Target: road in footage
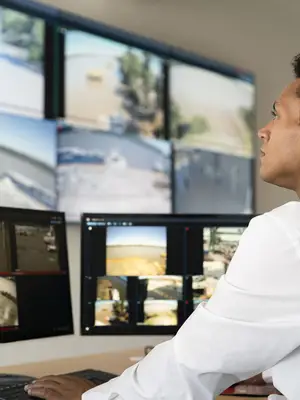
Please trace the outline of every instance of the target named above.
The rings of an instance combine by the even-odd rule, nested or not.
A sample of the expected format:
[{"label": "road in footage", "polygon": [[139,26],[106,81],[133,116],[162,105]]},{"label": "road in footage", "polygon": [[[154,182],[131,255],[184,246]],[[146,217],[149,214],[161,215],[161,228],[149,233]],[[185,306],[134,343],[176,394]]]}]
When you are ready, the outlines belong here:
[{"label": "road in footage", "polygon": [[156,300],[182,300],[182,277],[167,277],[169,278],[162,277],[163,279],[156,278],[152,278],[146,279],[147,283],[147,299]]},{"label": "road in footage", "polygon": [[150,301],[144,303],[145,310],[145,314],[144,325],[159,326],[170,326],[177,325],[178,321],[177,320],[177,302],[167,302],[169,301],[163,302],[156,301],[152,302]]},{"label": "road in footage", "polygon": [[175,171],[175,208],[177,213],[215,213],[221,209],[223,214],[235,213],[251,213],[252,193],[252,163],[251,159],[199,150],[186,150],[178,149],[175,154],[175,160],[176,164]]},{"label": "road in footage", "polygon": [[117,246],[107,246],[107,263],[106,265],[107,275],[131,276],[146,275],[162,275],[166,273],[166,247],[150,246]]},{"label": "road in footage", "polygon": [[58,271],[60,270],[59,266],[57,249],[53,250],[47,244],[47,235],[49,231],[49,227],[34,227],[18,226],[16,229],[16,238],[18,262],[18,269],[22,271],[31,271],[35,272],[40,271]]}]

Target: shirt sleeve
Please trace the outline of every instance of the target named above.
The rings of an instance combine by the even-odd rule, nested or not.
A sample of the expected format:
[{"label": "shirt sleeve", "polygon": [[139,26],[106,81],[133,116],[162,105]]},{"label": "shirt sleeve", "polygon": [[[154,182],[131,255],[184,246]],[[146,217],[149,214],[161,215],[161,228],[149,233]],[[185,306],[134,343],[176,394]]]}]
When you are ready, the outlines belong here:
[{"label": "shirt sleeve", "polygon": [[300,321],[297,316],[300,305],[299,283],[300,279],[299,266],[299,257],[295,249],[295,244],[275,218],[266,214],[253,219],[243,235],[226,275],[221,278],[214,294],[206,305],[200,305],[183,325],[174,338],[155,347],[142,361],[126,370],[121,376],[84,394],[82,400],[197,400],[212,400],[225,389],[233,384],[269,369],[289,354],[300,345]]},{"label": "shirt sleeve", "polygon": [[265,383],[272,384],[273,382],[272,375],[272,371],[271,369],[266,371],[265,370],[262,374],[262,377],[265,382]]}]

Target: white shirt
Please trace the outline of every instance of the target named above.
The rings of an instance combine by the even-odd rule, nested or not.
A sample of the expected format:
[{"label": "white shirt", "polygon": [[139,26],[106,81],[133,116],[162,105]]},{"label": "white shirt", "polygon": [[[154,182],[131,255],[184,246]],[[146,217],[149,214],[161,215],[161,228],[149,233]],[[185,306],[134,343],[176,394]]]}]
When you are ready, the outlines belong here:
[{"label": "white shirt", "polygon": [[212,297],[205,306],[200,305],[183,325],[174,338],[157,346],[140,362],[126,370],[121,376],[91,390],[83,394],[83,400],[210,400],[235,383],[272,368],[273,385],[290,400],[299,399],[300,393],[300,353],[296,350],[300,345],[300,202],[291,202],[270,212],[253,219],[243,234],[239,245],[226,274],[220,280]]}]

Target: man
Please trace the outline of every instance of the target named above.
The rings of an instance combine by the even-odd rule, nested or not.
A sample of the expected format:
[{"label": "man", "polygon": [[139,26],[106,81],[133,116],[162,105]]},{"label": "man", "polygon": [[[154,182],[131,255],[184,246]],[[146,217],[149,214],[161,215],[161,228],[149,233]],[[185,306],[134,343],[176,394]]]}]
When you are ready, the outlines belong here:
[{"label": "man", "polygon": [[[93,388],[93,383],[68,377],[47,377],[38,380],[26,389],[30,395],[52,400],[79,399],[83,393],[83,400],[175,400],[212,399],[233,384],[272,368],[272,376],[275,387],[289,399],[297,399],[300,391],[298,375],[293,377],[293,371],[300,367],[300,314],[300,202],[291,202],[268,213],[253,219],[244,233],[226,274],[219,282],[216,290],[206,305],[200,305],[186,322],[173,339],[157,346],[140,362],[126,370],[122,375],[103,385]],[[273,119],[257,133],[262,142],[260,175],[267,182],[293,190],[300,196],[300,54],[293,62],[296,78],[282,93],[274,105],[272,113]]]}]

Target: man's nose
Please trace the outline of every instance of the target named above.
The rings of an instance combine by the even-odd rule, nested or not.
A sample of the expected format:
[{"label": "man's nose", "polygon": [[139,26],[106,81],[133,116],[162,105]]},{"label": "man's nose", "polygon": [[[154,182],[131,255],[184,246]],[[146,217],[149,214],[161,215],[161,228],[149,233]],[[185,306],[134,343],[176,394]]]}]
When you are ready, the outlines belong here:
[{"label": "man's nose", "polygon": [[269,140],[271,132],[270,129],[270,124],[272,123],[268,123],[266,126],[260,129],[259,130],[257,134],[259,139],[264,141]]}]

